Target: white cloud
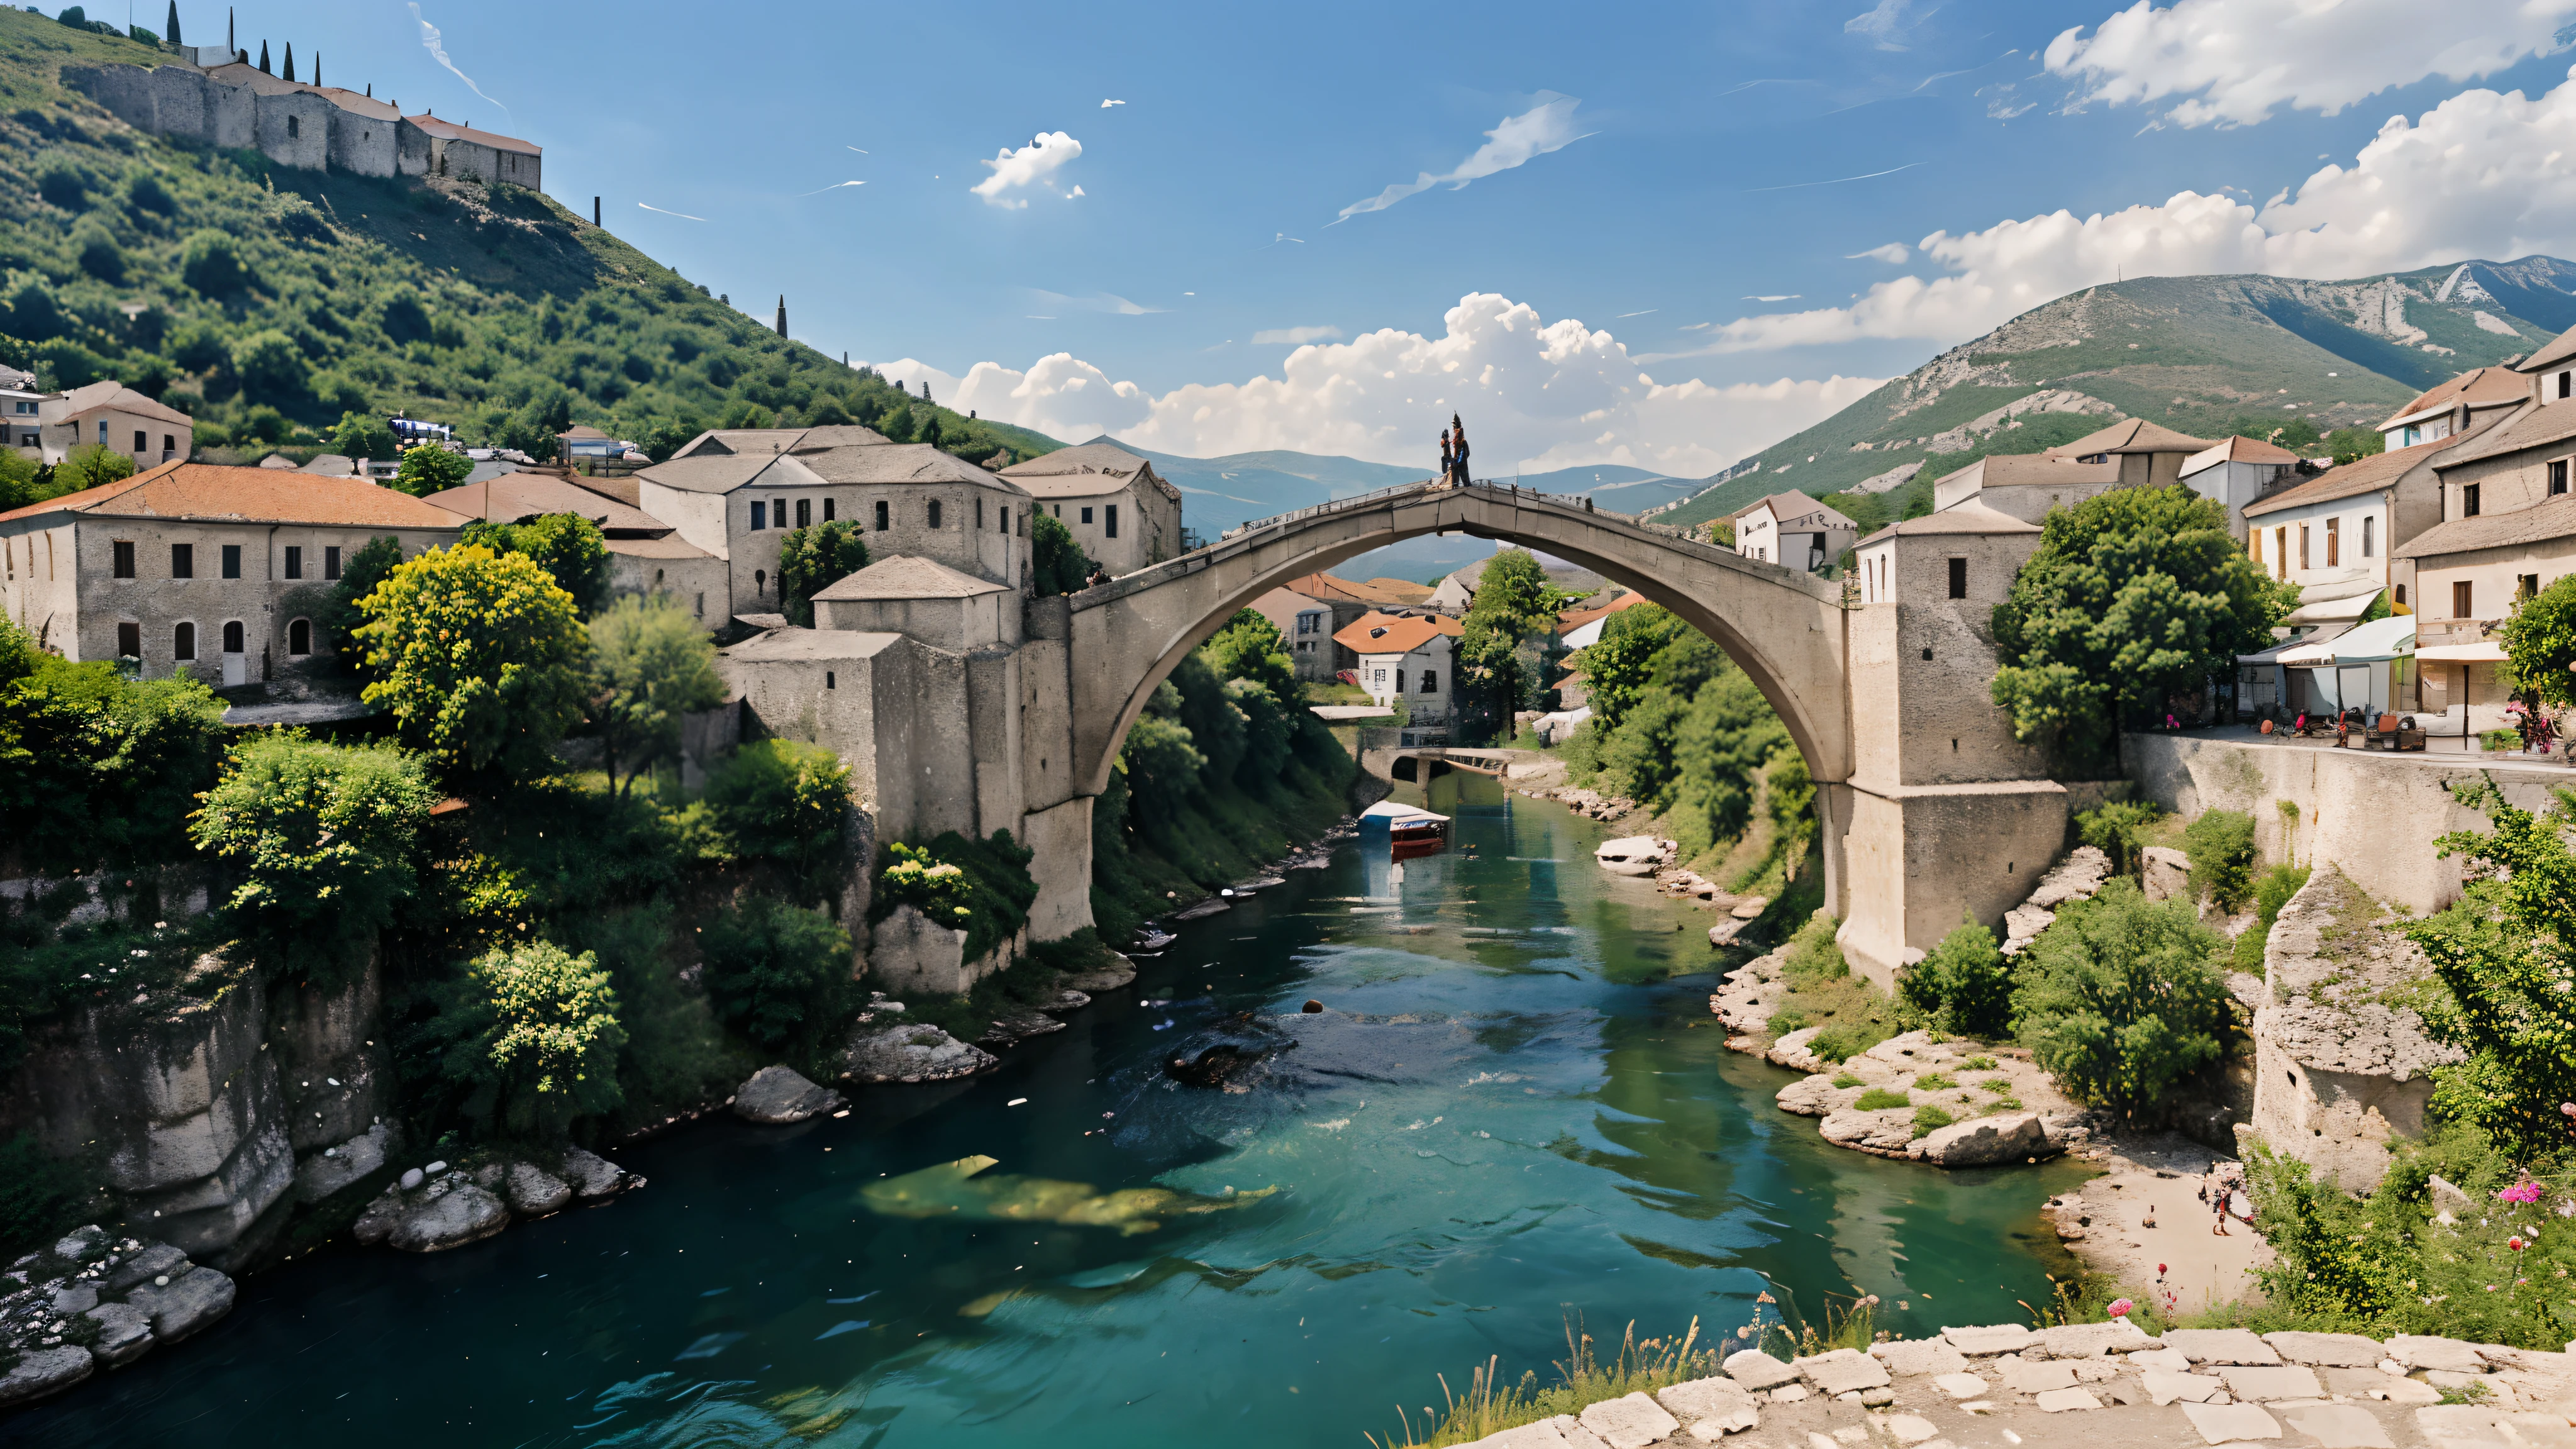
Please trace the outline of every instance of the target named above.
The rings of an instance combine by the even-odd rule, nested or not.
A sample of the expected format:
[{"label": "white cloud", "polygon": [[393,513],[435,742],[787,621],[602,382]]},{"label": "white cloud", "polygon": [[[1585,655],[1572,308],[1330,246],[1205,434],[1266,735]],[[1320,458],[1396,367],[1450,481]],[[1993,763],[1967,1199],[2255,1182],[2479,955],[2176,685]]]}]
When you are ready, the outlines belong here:
[{"label": "white cloud", "polygon": [[453,74],[481,99],[502,109],[506,114],[509,108],[481,91],[474,81],[457,67],[444,47],[442,32],[423,17],[417,0],[412,0],[407,6],[420,29],[424,47],[436,63]]},{"label": "white cloud", "polygon": [[1045,357],[1024,371],[981,362],[960,379],[912,360],[875,364],[886,376],[910,386],[927,377],[942,402],[1075,441],[1104,433],[1143,446],[1197,457],[1277,447],[1432,468],[1439,428],[1453,411],[1466,418],[1483,466],[1496,472],[1621,463],[1689,477],[1704,475],[1829,415],[1872,390],[1879,379],[1842,377],[1717,386],[1694,380],[1668,384],[1655,381],[1614,337],[1571,318],[1545,323],[1532,308],[1494,294],[1470,294],[1448,311],[1439,337],[1385,328],[1345,342],[1300,346],[1277,371],[1240,383],[1190,384],[1157,396],[1064,352]]},{"label": "white cloud", "polygon": [[1541,91],[1538,105],[1519,115],[1506,118],[1485,136],[1489,139],[1456,168],[1445,174],[1419,173],[1415,182],[1389,186],[1380,194],[1343,208],[1334,224],[1359,214],[1384,210],[1402,200],[1439,184],[1459,190],[1474,180],[1523,165],[1534,157],[1555,151],[1591,133],[1575,134],[1573,116],[1580,99]]},{"label": "white cloud", "polygon": [[1912,257],[1909,248],[1901,243],[1889,243],[1857,253],[1846,255],[1845,260],[1869,259],[1893,265],[1906,263]]},{"label": "white cloud", "polygon": [[1919,248],[1949,275],[1909,276],[1875,284],[1853,306],[1743,317],[1714,332],[1706,351],[1722,352],[1879,338],[1964,339],[2063,294],[2125,276],[2257,273],[2324,279],[2348,278],[2483,257],[2500,260],[2576,248],[2576,75],[2538,98],[2480,89],[2459,93],[2414,121],[2392,117],[2347,167],[2329,164],[2261,206],[2185,190],[2165,202],[2080,219],[2063,210],[1957,235],[1936,231]]},{"label": "white cloud", "polygon": [[2454,83],[2489,76],[2525,58],[2557,48],[2559,27],[2576,11],[2576,0],[2480,0],[2431,12],[2415,0],[2178,0],[2167,9],[2142,0],[2104,21],[2088,40],[2077,26],[2059,34],[2043,53],[2048,70],[2077,82],[2069,107],[2087,104],[2148,104],[2184,97],[2162,117],[2181,126],[2254,124],[2284,105],[2333,115],[2373,94],[2438,75]]},{"label": "white cloud", "polygon": [[1104,292],[1085,297],[1078,297],[1032,288],[1031,295],[1042,302],[1059,308],[1113,313],[1120,315],[1151,315],[1169,310],[1143,305],[1118,295]]},{"label": "white cloud", "polygon": [[994,173],[969,189],[989,204],[1007,209],[1024,209],[1028,201],[1011,193],[1036,188],[1057,192],[1056,177],[1063,167],[1082,155],[1082,145],[1063,131],[1039,134],[1030,145],[1016,150],[1004,149],[993,159],[979,162]]},{"label": "white cloud", "polygon": [[1909,0],[1880,0],[1872,9],[1848,20],[1844,26],[1845,33],[1866,37],[1880,50],[1899,51],[1907,48],[1898,38],[1905,32],[1904,19]]},{"label": "white cloud", "polygon": [[1325,325],[1262,330],[1255,332],[1251,340],[1254,345],[1273,344],[1301,345],[1312,342],[1341,339],[1345,335],[1338,326]]}]

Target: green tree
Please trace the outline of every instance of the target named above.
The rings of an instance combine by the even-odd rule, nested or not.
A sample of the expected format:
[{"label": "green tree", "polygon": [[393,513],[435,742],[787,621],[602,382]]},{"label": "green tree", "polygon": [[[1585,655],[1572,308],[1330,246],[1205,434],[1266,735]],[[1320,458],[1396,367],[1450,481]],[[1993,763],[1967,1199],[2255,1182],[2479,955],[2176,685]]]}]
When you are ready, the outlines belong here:
[{"label": "green tree", "polygon": [[423,443],[402,451],[392,487],[417,497],[423,497],[462,485],[473,470],[473,461],[460,452],[451,452],[435,444]]},{"label": "green tree", "polygon": [[2400,928],[2425,951],[2443,992],[2422,1008],[2428,1034],[2468,1054],[2463,1064],[2435,1069],[2434,1106],[2444,1118],[2483,1130],[2526,1162],[2564,1150],[2570,1127],[2561,1104],[2576,1100],[2576,1011],[2565,985],[2576,973],[2576,860],[2568,836],[2576,824],[2576,792],[2554,787],[2555,803],[2543,814],[2510,805],[2489,780],[2452,787],[2459,802],[2486,815],[2493,829],[2450,832],[2436,840],[2442,857],[2463,856],[2468,886],[2458,904]]},{"label": "green tree", "polygon": [[1039,509],[1031,522],[1031,586],[1035,596],[1044,597],[1080,592],[1093,566],[1062,521]]},{"label": "green tree", "polygon": [[181,258],[181,274],[188,286],[211,299],[229,299],[247,287],[252,279],[234,240],[228,233],[212,228],[193,233],[185,244]]},{"label": "green tree", "polygon": [[1600,638],[1568,663],[1585,673],[1588,702],[1600,729],[1616,730],[1649,683],[1657,656],[1689,628],[1677,616],[1657,605],[1640,604],[1605,617]]},{"label": "green tree", "polygon": [[344,563],[341,577],[332,587],[330,600],[317,621],[342,667],[351,675],[363,678],[366,674],[366,651],[356,633],[366,618],[359,606],[403,561],[399,539],[380,535],[358,548]]},{"label": "green tree", "polygon": [[2516,600],[2512,613],[2497,627],[2496,634],[2507,655],[2517,692],[2529,702],[2560,707],[2576,704],[2576,573],[2561,577],[2535,595]]},{"label": "green tree", "polygon": [[329,982],[363,965],[398,904],[415,891],[418,839],[439,796],[418,761],[393,749],[325,744],[292,730],[260,733],[233,752],[229,768],[190,821],[197,849],[230,862],[242,880],[224,906],[229,919],[262,959],[280,968],[292,965]]},{"label": "green tree", "polygon": [[352,410],[344,412],[329,436],[328,443],[332,451],[353,459],[392,460],[398,457],[397,441],[384,419],[372,414]]},{"label": "green tree", "polygon": [[2280,599],[2262,572],[2229,535],[2224,506],[2179,484],[2161,488],[2120,488],[2048,514],[2039,550],[2017,575],[2007,601],[1996,606],[1992,619],[2002,665],[1992,685],[1993,700],[2010,713],[2017,739],[2049,747],[2065,768],[2092,774],[2112,767],[2122,709],[2162,713],[2169,700],[2201,690],[2209,679],[2234,668],[2234,656],[2268,644]]},{"label": "green tree", "polygon": [[235,341],[229,350],[230,369],[247,395],[284,405],[281,400],[301,399],[308,390],[311,369],[303,352],[285,332],[273,328],[254,332]]},{"label": "green tree", "polygon": [[109,662],[72,663],[38,649],[24,632],[0,619],[0,828],[22,858],[62,870],[180,860],[190,852],[184,823],[199,793],[214,783],[223,754],[223,703],[193,676],[141,681],[126,678]]},{"label": "green tree", "polygon": [[623,1101],[616,1067],[626,1034],[618,1019],[618,995],[590,952],[574,956],[548,941],[493,948],[470,964],[462,979],[446,986],[432,1033],[445,1044],[437,1060],[441,1075],[463,1095],[462,1114],[485,1134],[557,1143],[576,1121],[610,1112]]},{"label": "green tree", "polygon": [[1303,694],[1284,638],[1270,619],[1247,607],[1237,612],[1198,651],[1219,679],[1249,681],[1265,689],[1275,701],[1285,704],[1299,701]]},{"label": "green tree", "polygon": [[907,404],[898,402],[887,410],[872,426],[891,443],[912,443],[915,439],[914,419],[911,407]]},{"label": "green tree", "polygon": [[1487,732],[1506,728],[1513,713],[1528,704],[1544,686],[1543,666],[1524,656],[1523,644],[1544,628],[1547,642],[1553,643],[1554,609],[1560,598],[1531,553],[1524,549],[1499,549],[1485,564],[1453,652],[1457,709]]},{"label": "green tree", "polygon": [[603,738],[607,772],[615,793],[624,794],[635,776],[678,754],[682,716],[721,704],[727,692],[714,667],[715,650],[711,639],[695,620],[667,595],[627,596],[590,620],[592,687],[589,715]]},{"label": "green tree", "polygon": [[2012,972],[1989,929],[1970,917],[1927,952],[1925,958],[1899,973],[1898,993],[1922,1017],[1944,1031],[1988,1040],[2008,1030],[2011,1017]]},{"label": "green tree", "polygon": [[579,614],[587,620],[605,603],[612,583],[613,567],[599,526],[576,513],[543,514],[523,523],[500,523],[482,519],[468,524],[460,537],[463,544],[487,548],[498,554],[515,552],[535,560],[573,600]]},{"label": "green tree", "polygon": [[2195,898],[2207,900],[2223,913],[2230,914],[2242,909],[2254,893],[2253,868],[2259,859],[2253,817],[2240,812],[2212,809],[2195,819],[2185,830],[2184,847],[2190,861],[2190,879]]},{"label": "green tree", "polygon": [[2381,454],[2385,448],[2385,436],[2375,428],[2357,426],[2334,429],[2325,436],[2323,445],[2331,455],[2336,466],[2342,466],[2364,458]]},{"label": "green tree", "polygon": [[851,805],[850,770],[830,749],[775,737],[740,747],[711,774],[704,798],[737,857],[777,861],[793,875],[809,900],[822,897],[835,874],[848,866],[846,827]]},{"label": "green tree", "polygon": [[778,575],[783,614],[796,626],[813,627],[812,595],[869,565],[870,555],[857,522],[837,519],[794,529],[782,540]]},{"label": "green tree", "polygon": [[135,476],[136,468],[132,458],[96,443],[88,443],[71,448],[63,462],[54,465],[50,496],[59,496],[120,481]]},{"label": "green tree", "polygon": [[2108,882],[2093,900],[2068,905],[2031,947],[2012,1001],[2015,1033],[2042,1067],[2076,1100],[2109,1109],[2130,1124],[2151,1125],[2165,1119],[2179,1084],[2219,1058],[2234,1029],[2229,994],[2212,962],[2227,946],[2180,901],[2149,903],[2134,882],[2121,877]]},{"label": "green tree", "polygon": [[13,449],[0,450],[0,513],[42,501],[52,493],[42,485],[44,473],[39,464]]},{"label": "green tree", "polygon": [[720,1019],[764,1051],[787,1053],[810,1065],[826,1046],[832,1033],[856,1012],[860,1000],[850,936],[820,909],[801,908],[764,895],[752,894],[715,915],[701,937],[708,991]]},{"label": "green tree", "polygon": [[571,597],[532,558],[463,545],[431,550],[399,566],[358,606],[368,621],[358,630],[373,678],[362,697],[388,708],[405,743],[434,755],[450,770],[528,778],[552,770],[552,746],[580,716],[586,689],[586,639]]}]

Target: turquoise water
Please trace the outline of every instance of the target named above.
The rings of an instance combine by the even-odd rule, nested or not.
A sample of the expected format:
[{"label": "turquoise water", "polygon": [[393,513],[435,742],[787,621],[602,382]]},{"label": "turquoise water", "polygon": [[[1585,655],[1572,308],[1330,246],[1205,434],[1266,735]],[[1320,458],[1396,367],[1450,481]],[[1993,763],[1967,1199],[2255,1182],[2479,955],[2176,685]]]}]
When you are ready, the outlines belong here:
[{"label": "turquoise water", "polygon": [[[610,1208],[560,1215],[451,1254],[326,1254],[247,1280],[235,1313],[206,1335],[0,1423],[0,1443],[38,1445],[986,1446],[1349,1445],[1429,1402],[1487,1356],[1545,1372],[1575,1314],[1599,1337],[1745,1324],[1766,1286],[1790,1312],[1815,1312],[1823,1292],[1877,1292],[1900,1330],[2017,1318],[2058,1259],[2035,1209],[2082,1174],[2070,1166],[1948,1174],[1832,1149],[1770,1102],[1788,1075],[1725,1049],[1704,1003],[1714,980],[1703,915],[1589,863],[1602,827],[1470,775],[1432,782],[1431,807],[1456,814],[1452,853],[1409,862],[1395,883],[1381,842],[1183,932],[1135,983],[971,1083],[865,1090],[850,1117],[777,1130],[714,1124],[615,1154],[652,1184]],[[1231,1091],[1178,1085],[1161,1064],[1221,1041],[1275,1050]],[[911,1176],[972,1154],[997,1159],[979,1175]]]}]

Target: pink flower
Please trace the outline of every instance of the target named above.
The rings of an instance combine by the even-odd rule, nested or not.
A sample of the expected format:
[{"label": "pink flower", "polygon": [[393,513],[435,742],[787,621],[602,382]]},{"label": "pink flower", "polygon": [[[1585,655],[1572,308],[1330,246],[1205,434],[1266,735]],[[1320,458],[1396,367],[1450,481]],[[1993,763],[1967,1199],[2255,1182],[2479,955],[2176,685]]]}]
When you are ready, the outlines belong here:
[{"label": "pink flower", "polygon": [[2495,1196],[2498,1200],[2520,1204],[2531,1204],[2540,1200],[2543,1190],[2538,1182],[2526,1179],[2496,1192]]},{"label": "pink flower", "polygon": [[2106,1311],[2113,1318],[2122,1318],[2129,1314],[2134,1308],[2132,1301],[2126,1298],[2120,1298],[2109,1304]]}]

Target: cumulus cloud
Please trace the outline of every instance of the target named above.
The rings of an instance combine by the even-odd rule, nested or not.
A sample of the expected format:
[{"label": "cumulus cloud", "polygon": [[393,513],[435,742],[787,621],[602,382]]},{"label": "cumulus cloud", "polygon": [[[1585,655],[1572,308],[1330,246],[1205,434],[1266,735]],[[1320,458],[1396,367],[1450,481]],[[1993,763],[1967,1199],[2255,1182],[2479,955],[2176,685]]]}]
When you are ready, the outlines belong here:
[{"label": "cumulus cloud", "polygon": [[1325,325],[1259,330],[1250,339],[1255,344],[1282,344],[1301,345],[1312,342],[1341,339],[1345,334],[1336,326]]},{"label": "cumulus cloud", "polygon": [[2044,52],[2045,67],[2078,86],[2069,104],[2151,104],[2182,97],[2162,118],[2183,127],[2256,124],[2283,106],[2333,115],[2375,93],[2438,76],[2456,83],[2491,75],[2527,57],[2557,49],[2559,28],[2576,12],[2576,0],[2491,0],[2429,14],[2417,0],[2179,0],[2162,10],[2140,0],[2102,23],[2088,39],[2077,26],[2059,34]]},{"label": "cumulus cloud", "polygon": [[2120,277],[2248,272],[2325,279],[2354,277],[2483,257],[2501,260],[2576,247],[2576,71],[2568,82],[2535,98],[2480,89],[2456,95],[2414,121],[2393,116],[2347,167],[2329,164],[2262,205],[2184,190],[2164,202],[2081,218],[2063,210],[1962,234],[1932,233],[1918,247],[1947,276],[1907,276],[1876,284],[1850,306],[1744,317],[1713,331],[1705,353],[1881,338],[1961,340],[2053,298]]},{"label": "cumulus cloud", "polygon": [[1272,375],[1237,383],[1190,384],[1156,396],[1067,353],[1048,355],[1022,371],[983,361],[958,378],[909,359],[875,366],[907,387],[927,378],[947,404],[1072,440],[1106,434],[1140,446],[1200,457],[1276,447],[1432,468],[1439,430],[1452,412],[1464,415],[1485,465],[1496,472],[1619,463],[1682,476],[1704,475],[1827,416],[1879,386],[1880,379],[1842,377],[1717,386],[1694,380],[1658,383],[1613,335],[1569,318],[1547,323],[1534,309],[1494,294],[1470,294],[1447,312],[1438,337],[1386,328],[1343,342],[1299,346]]},{"label": "cumulus cloud", "polygon": [[969,189],[989,204],[1006,209],[1026,209],[1026,199],[1013,193],[1036,189],[1059,192],[1056,178],[1063,168],[1082,154],[1081,144],[1064,131],[1038,134],[1030,145],[1015,150],[1004,148],[995,158],[978,163],[991,169],[992,174]]},{"label": "cumulus cloud", "polygon": [[1911,257],[1911,251],[1903,243],[1889,243],[1854,254],[1849,254],[1844,258],[1851,260],[1869,259],[1893,265],[1906,263]]},{"label": "cumulus cloud", "polygon": [[1401,200],[1441,184],[1459,190],[1474,180],[1520,166],[1539,155],[1548,154],[1590,134],[1574,132],[1574,112],[1581,100],[1549,92],[1540,92],[1537,106],[1519,115],[1505,118],[1496,128],[1485,133],[1488,140],[1456,168],[1444,174],[1419,173],[1415,182],[1389,186],[1378,195],[1344,207],[1333,225],[1359,214],[1385,210]]}]

